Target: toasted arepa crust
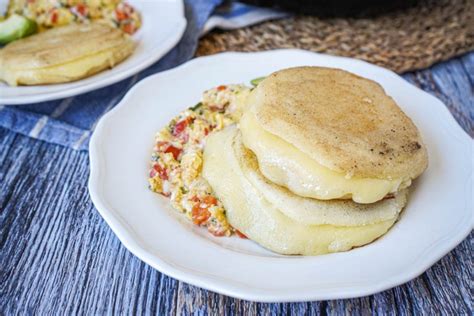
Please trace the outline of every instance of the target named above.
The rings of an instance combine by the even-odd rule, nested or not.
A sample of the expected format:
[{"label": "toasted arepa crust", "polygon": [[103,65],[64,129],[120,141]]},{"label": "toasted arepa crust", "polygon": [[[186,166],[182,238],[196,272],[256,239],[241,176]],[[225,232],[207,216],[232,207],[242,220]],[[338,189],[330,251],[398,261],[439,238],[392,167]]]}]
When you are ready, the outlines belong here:
[{"label": "toasted arepa crust", "polygon": [[330,169],[350,176],[366,178],[415,178],[426,169],[428,161],[426,148],[416,127],[378,83],[339,69],[316,67],[296,67],[275,72],[262,81],[252,93],[249,99],[251,109],[262,128],[290,143],[322,165]]}]

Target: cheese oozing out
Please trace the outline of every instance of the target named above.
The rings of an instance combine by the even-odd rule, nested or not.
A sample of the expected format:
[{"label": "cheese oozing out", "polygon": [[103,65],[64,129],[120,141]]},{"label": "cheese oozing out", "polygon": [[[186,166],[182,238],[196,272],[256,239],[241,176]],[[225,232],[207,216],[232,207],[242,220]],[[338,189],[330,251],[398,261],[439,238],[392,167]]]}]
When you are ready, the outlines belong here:
[{"label": "cheese oozing out", "polygon": [[277,184],[286,187],[297,195],[324,200],[337,199],[351,199],[358,203],[373,203],[382,199],[388,194],[394,193],[411,185],[411,179],[386,179],[349,177],[342,173],[334,171],[322,165],[283,139],[265,130],[259,125],[251,110],[245,112],[239,123],[244,145],[255,153],[258,160],[260,170],[265,177]]}]

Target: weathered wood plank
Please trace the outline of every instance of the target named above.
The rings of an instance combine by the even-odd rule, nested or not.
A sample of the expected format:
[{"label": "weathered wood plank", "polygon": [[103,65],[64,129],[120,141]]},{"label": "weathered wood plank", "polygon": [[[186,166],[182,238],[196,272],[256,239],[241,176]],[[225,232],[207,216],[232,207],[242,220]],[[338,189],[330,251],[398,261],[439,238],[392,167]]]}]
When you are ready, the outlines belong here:
[{"label": "weathered wood plank", "polygon": [[2,145],[10,145],[7,156],[2,150],[0,174],[1,184],[0,214],[1,240],[1,258],[0,312],[39,313],[55,311],[70,313],[90,314],[123,312],[132,314],[146,310],[153,310],[160,314],[174,313],[177,281],[162,275],[138,260],[124,248],[103,221],[93,207],[87,191],[88,163],[87,154],[27,139],[1,130]]},{"label": "weathered wood plank", "polygon": [[[407,80],[443,101],[459,124],[464,128],[467,133],[474,137],[474,92],[473,88],[474,76],[474,53],[470,53],[460,58],[451,60],[428,69],[409,74],[403,75]],[[429,112],[426,117],[429,118]]]},{"label": "weathered wood plank", "polygon": [[[179,282],[160,273],[141,262],[124,248],[95,210],[87,193],[88,154],[33,140],[0,128],[0,314],[157,314],[202,315],[211,314],[278,315],[282,314],[295,315],[344,314],[364,315],[368,313],[399,314],[423,313],[472,314],[473,270],[473,233],[455,249],[420,277],[406,284],[372,296],[347,300],[274,304],[257,303],[234,299]],[[474,53],[418,73],[406,75],[407,79],[443,100],[466,131],[474,136],[474,114],[473,95]]]}]

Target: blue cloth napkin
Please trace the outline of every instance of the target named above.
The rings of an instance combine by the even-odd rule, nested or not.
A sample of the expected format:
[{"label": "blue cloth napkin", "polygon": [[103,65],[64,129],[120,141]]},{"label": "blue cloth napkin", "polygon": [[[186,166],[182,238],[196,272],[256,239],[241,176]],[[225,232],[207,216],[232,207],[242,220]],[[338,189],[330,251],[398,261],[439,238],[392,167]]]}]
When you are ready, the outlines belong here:
[{"label": "blue cloth napkin", "polygon": [[204,26],[202,33],[206,33],[214,28],[218,28],[227,30],[239,28],[271,19],[276,19],[290,16],[287,12],[244,4],[237,2],[232,2],[219,6],[208,20]]},{"label": "blue cloth napkin", "polygon": [[188,24],[183,37],[176,47],[159,61],[143,71],[131,77],[113,85],[81,95],[60,100],[16,106],[0,105],[0,126],[31,137],[81,150],[87,150],[90,137],[100,117],[117,104],[131,87],[138,81],[149,75],[174,67],[192,58],[195,52],[198,40],[203,31],[222,26],[228,28],[233,28],[258,22],[264,19],[279,17],[283,15],[278,12],[240,4],[227,5],[216,13],[216,20],[209,20],[210,15],[223,0],[185,0],[185,13]]}]

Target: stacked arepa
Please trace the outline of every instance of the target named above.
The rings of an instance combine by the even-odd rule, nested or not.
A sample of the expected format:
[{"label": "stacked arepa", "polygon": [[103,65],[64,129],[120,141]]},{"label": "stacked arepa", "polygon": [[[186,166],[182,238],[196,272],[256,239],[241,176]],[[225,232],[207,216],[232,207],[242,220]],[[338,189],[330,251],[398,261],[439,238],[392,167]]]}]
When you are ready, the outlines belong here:
[{"label": "stacked arepa", "polygon": [[426,169],[428,161],[427,152],[417,128],[378,83],[339,69],[316,67],[296,67],[275,72],[261,81],[248,97],[238,126],[231,126],[208,137],[204,152],[203,175],[225,207],[229,223],[252,240],[273,251],[282,254],[316,255],[347,250],[370,243],[387,232],[397,220],[407,201],[409,185]]}]

